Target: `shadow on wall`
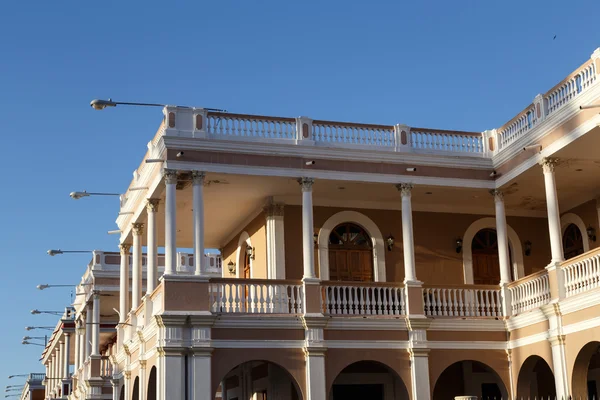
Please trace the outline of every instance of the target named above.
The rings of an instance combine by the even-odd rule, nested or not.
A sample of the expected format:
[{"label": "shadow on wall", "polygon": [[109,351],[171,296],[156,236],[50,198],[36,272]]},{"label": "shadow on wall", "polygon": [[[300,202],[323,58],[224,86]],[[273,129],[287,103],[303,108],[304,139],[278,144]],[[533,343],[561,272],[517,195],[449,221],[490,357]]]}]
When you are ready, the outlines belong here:
[{"label": "shadow on wall", "polygon": [[508,399],[508,393],[497,373],[490,367],[482,363],[475,361],[466,360],[452,364],[444,370],[436,382],[433,393],[432,400],[453,400],[458,396],[473,396],[483,399]]}]

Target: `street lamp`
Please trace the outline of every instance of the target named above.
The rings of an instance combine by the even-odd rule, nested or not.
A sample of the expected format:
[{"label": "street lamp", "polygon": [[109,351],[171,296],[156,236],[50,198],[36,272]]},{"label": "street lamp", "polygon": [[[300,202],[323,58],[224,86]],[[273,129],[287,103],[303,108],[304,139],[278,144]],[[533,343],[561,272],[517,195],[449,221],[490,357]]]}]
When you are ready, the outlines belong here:
[{"label": "street lamp", "polygon": [[43,311],[36,309],[34,309],[30,311],[32,315],[45,314],[57,315],[61,316],[65,313],[64,312],[54,311]]},{"label": "street lamp", "polygon": [[[28,326],[24,328],[27,331],[35,330],[36,329],[40,329],[53,331],[55,328],[56,327],[48,326]],[[16,376],[21,376],[19,375],[13,375]],[[21,375],[24,376],[29,376],[27,375]]]},{"label": "street lamp", "polygon": [[6,389],[11,388],[21,388],[24,386],[22,385],[8,385],[7,384]]},{"label": "street lamp", "polygon": [[24,340],[22,342],[23,345],[34,345],[44,347],[46,347],[46,345],[38,343],[31,342]]},{"label": "street lamp", "polygon": [[[108,100],[95,99],[90,102],[90,106],[96,110],[102,110],[108,107],[115,107],[118,105],[144,106],[157,107],[166,107],[166,104],[148,103],[124,102],[116,102],[109,98]],[[203,108],[208,111],[227,112],[223,109],[209,108]],[[183,108],[189,108],[191,107],[185,106],[177,106]]]},{"label": "street lamp", "polygon": [[9,379],[11,379],[17,377],[29,377],[29,374],[17,374],[13,375],[9,375],[8,378]]},{"label": "street lamp", "polygon": [[38,290],[44,290],[48,288],[59,287],[68,287],[85,286],[91,285],[91,283],[81,283],[77,285],[56,284],[40,284],[36,286]]},{"label": "street lamp", "polygon": [[74,191],[69,194],[70,197],[76,200],[80,199],[84,197],[95,196],[121,196],[121,194],[117,193],[92,192],[82,191],[83,192],[78,191]]},{"label": "street lamp", "polygon": [[72,251],[67,250],[53,249],[49,250],[47,250],[47,254],[51,256],[54,256],[59,254],[72,253],[92,253],[92,251],[84,250],[86,251],[78,250],[74,250],[76,251],[70,250]]}]

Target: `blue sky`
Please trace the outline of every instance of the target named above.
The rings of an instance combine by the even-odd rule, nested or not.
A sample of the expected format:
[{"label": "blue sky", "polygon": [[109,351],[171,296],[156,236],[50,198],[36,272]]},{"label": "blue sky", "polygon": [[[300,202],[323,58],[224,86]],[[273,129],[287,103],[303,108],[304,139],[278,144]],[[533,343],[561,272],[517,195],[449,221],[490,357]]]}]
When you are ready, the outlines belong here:
[{"label": "blue sky", "polygon": [[124,192],[162,117],[159,109],[124,107],[97,112],[88,107],[92,98],[163,103],[227,109],[234,112],[388,124],[401,123],[422,127],[479,131],[500,126],[532,101],[536,94],[546,91],[586,60],[600,44],[598,21],[600,2],[584,0],[569,6],[561,1],[337,1],[188,1],[111,1],[61,1],[3,1],[0,29],[0,109],[4,163],[3,190],[0,200],[0,247],[4,273],[0,285],[0,304],[4,304],[5,325],[0,342],[0,386],[17,383],[6,379],[6,375],[44,370],[38,362],[41,347],[20,345],[25,325],[55,325],[55,317],[29,315],[30,309],[60,310],[70,303],[69,290],[56,289],[39,292],[34,287],[40,283],[76,283],[89,260],[89,255],[46,256],[48,248],[117,250],[117,237],[105,234],[113,229],[119,202],[112,197],[72,201],[67,194],[74,190]]}]

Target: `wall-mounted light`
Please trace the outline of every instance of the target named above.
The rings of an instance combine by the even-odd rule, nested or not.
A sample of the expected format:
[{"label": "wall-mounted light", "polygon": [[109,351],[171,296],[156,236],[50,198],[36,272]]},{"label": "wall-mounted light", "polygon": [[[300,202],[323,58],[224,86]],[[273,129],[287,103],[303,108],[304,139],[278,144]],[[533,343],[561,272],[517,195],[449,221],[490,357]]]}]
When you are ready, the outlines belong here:
[{"label": "wall-mounted light", "polygon": [[318,234],[316,233],[314,233],[313,237],[313,241],[316,246],[318,242]]},{"label": "wall-mounted light", "polygon": [[250,246],[247,246],[246,249],[246,253],[249,257],[251,260],[255,260],[255,248]]},{"label": "wall-mounted light", "polygon": [[395,242],[395,238],[390,234],[386,239],[386,243],[388,251],[392,251]]},{"label": "wall-mounted light", "polygon": [[531,252],[531,249],[532,245],[531,241],[528,240],[524,242],[524,252],[526,256],[530,256]]},{"label": "wall-mounted light", "polygon": [[463,242],[461,238],[457,238],[456,241],[456,253],[461,253],[463,244]]},{"label": "wall-mounted light", "polygon": [[595,242],[596,240],[596,233],[594,228],[590,226],[589,226],[586,231],[589,239],[590,240]]},{"label": "wall-mounted light", "polygon": [[227,263],[229,273],[232,275],[235,274],[236,266],[236,265],[233,261],[229,261],[228,265]]}]

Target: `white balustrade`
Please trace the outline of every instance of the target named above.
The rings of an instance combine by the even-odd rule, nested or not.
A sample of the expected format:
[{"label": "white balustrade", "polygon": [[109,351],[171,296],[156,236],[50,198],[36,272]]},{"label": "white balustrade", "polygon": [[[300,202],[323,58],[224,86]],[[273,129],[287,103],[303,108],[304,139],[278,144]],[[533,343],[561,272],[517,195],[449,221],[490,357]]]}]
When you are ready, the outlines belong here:
[{"label": "white balustrade", "polygon": [[100,377],[105,378],[112,378],[113,372],[113,366],[111,362],[109,357],[105,356],[103,356],[100,361]]},{"label": "white balustrade", "polygon": [[595,249],[572,260],[567,260],[563,269],[565,283],[566,295],[568,297],[596,288],[600,287],[600,249]]},{"label": "white balustrade", "polygon": [[394,148],[396,144],[395,139],[394,127],[392,126],[341,123],[325,121],[313,121],[312,126],[312,137],[315,142],[329,144],[342,144],[372,146]]},{"label": "white balustrade", "polygon": [[551,297],[548,275],[546,271],[543,271],[535,275],[535,277],[527,277],[515,282],[508,288],[511,295],[511,306],[512,316],[529,310],[536,309],[548,303]]},{"label": "white balustrade", "polygon": [[216,137],[222,136],[227,137],[253,138],[272,139],[296,139],[296,121],[292,118],[266,117],[236,114],[220,113],[209,113],[207,117],[207,131],[209,135]]},{"label": "white balustrade", "polygon": [[597,80],[595,63],[591,61],[585,64],[577,71],[552,90],[547,93],[544,97],[547,102],[548,110],[548,115],[549,115],[556,111],[580,94],[593,84]]},{"label": "white balustrade", "polygon": [[535,106],[532,105],[508,123],[499,129],[497,134],[498,136],[499,149],[502,149],[522,136],[527,132],[534,128],[538,122]]},{"label": "white balustrade", "polygon": [[450,317],[454,316],[463,317],[497,317],[502,316],[502,306],[500,289],[483,289],[462,287],[458,288],[423,288],[425,316],[439,316]]},{"label": "white balustrade", "polygon": [[211,311],[217,313],[267,314],[298,314],[303,312],[303,286],[298,283],[275,281],[269,282],[261,280],[223,279],[221,280],[211,281],[209,290]]},{"label": "white balustrade", "polygon": [[321,298],[323,313],[329,315],[404,315],[405,311],[404,288],[395,286],[387,286],[343,284],[324,284],[321,288]]},{"label": "white balustrade", "polygon": [[484,154],[484,143],[482,134],[472,134],[449,131],[422,129],[420,128],[411,128],[410,135],[410,144],[412,148],[421,150],[457,153],[471,153]]}]

